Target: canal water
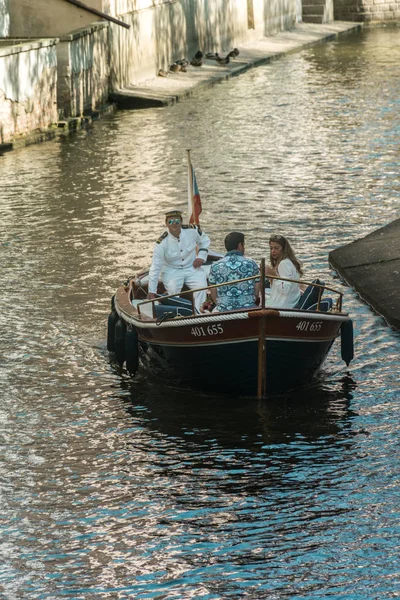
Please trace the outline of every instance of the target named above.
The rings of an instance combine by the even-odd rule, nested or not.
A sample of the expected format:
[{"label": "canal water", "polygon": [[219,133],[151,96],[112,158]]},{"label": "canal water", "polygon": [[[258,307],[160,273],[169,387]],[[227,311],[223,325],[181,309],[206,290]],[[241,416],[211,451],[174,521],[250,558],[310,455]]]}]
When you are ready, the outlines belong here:
[{"label": "canal water", "polygon": [[[381,599],[400,596],[399,455],[400,413],[399,357],[400,337],[334,274],[327,261],[329,251],[362,236],[399,217],[400,28],[371,29],[293,54],[244,74],[170,108],[116,113],[69,137],[8,153],[0,159],[1,402],[0,407],[0,597],[5,599],[114,598],[200,599],[321,598]],[[132,380],[109,360],[105,345],[106,325],[111,296],[122,279],[149,264],[154,240],[163,232],[163,210],[186,207],[186,149],[190,147],[203,203],[202,225],[218,251],[228,230],[245,231],[248,254],[258,260],[265,256],[270,232],[288,235],[310,278],[317,276],[344,291],[345,305],[355,320],[356,358],[347,369],[336,344],[318,380],[310,387],[263,401],[201,395],[167,388],[140,375]]]}]

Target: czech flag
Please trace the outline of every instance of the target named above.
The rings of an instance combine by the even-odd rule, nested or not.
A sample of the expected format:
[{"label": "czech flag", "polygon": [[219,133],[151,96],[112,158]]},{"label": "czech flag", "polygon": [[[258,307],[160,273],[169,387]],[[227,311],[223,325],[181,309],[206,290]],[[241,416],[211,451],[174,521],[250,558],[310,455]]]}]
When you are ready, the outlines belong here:
[{"label": "czech flag", "polygon": [[190,224],[194,224],[199,225],[199,216],[202,211],[202,207],[201,200],[198,188],[194,168],[190,163],[189,170],[189,187],[188,185],[189,193],[188,201],[189,203],[189,214],[191,214],[189,221]]}]

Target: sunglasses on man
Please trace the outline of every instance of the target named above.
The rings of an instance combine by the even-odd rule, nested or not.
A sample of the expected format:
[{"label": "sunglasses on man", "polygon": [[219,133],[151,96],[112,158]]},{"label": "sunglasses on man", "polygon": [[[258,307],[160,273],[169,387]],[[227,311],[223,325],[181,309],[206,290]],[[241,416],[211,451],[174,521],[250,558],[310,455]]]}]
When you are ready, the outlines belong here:
[{"label": "sunglasses on man", "polygon": [[174,218],[176,219],[168,219],[167,223],[169,224],[167,225],[180,224],[181,222],[182,221],[178,218]]}]

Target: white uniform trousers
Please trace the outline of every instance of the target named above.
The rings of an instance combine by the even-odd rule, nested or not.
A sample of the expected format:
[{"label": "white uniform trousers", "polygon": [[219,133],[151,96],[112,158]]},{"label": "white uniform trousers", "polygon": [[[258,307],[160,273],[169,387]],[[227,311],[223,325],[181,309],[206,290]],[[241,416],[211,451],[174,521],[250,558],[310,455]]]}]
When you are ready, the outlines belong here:
[{"label": "white uniform trousers", "polygon": [[[207,286],[207,280],[205,272],[202,267],[196,268],[192,266],[185,268],[177,268],[165,266],[162,275],[162,280],[167,291],[167,294],[174,294],[180,292],[185,283],[190,289],[205,287]],[[198,312],[200,312],[200,308],[206,299],[206,290],[194,293],[194,305]],[[187,297],[185,294],[183,297]]]}]

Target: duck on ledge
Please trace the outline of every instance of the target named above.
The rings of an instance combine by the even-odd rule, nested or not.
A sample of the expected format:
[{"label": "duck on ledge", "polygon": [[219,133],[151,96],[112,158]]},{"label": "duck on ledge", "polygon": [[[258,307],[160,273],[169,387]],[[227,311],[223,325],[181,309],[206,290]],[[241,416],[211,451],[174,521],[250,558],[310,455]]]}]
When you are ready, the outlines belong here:
[{"label": "duck on ledge", "polygon": [[191,65],[197,67],[201,67],[203,64],[203,54],[200,50],[196,52],[196,53],[190,62]]},{"label": "duck on ledge", "polygon": [[231,58],[236,58],[239,54],[239,49],[235,48],[229,52],[225,57],[220,56],[219,53],[215,52],[216,53],[211,53],[211,52],[206,54],[206,58],[210,60],[214,60],[219,64],[222,66],[228,64],[229,64]]},{"label": "duck on ledge", "polygon": [[206,57],[211,60],[215,60],[219,65],[223,66],[229,64],[230,60],[229,54],[228,56],[222,57],[216,52],[217,53],[207,53]]},{"label": "duck on ledge", "polygon": [[239,51],[238,48],[235,48],[229,52],[227,56],[230,58],[234,58],[238,56],[239,55]]}]

